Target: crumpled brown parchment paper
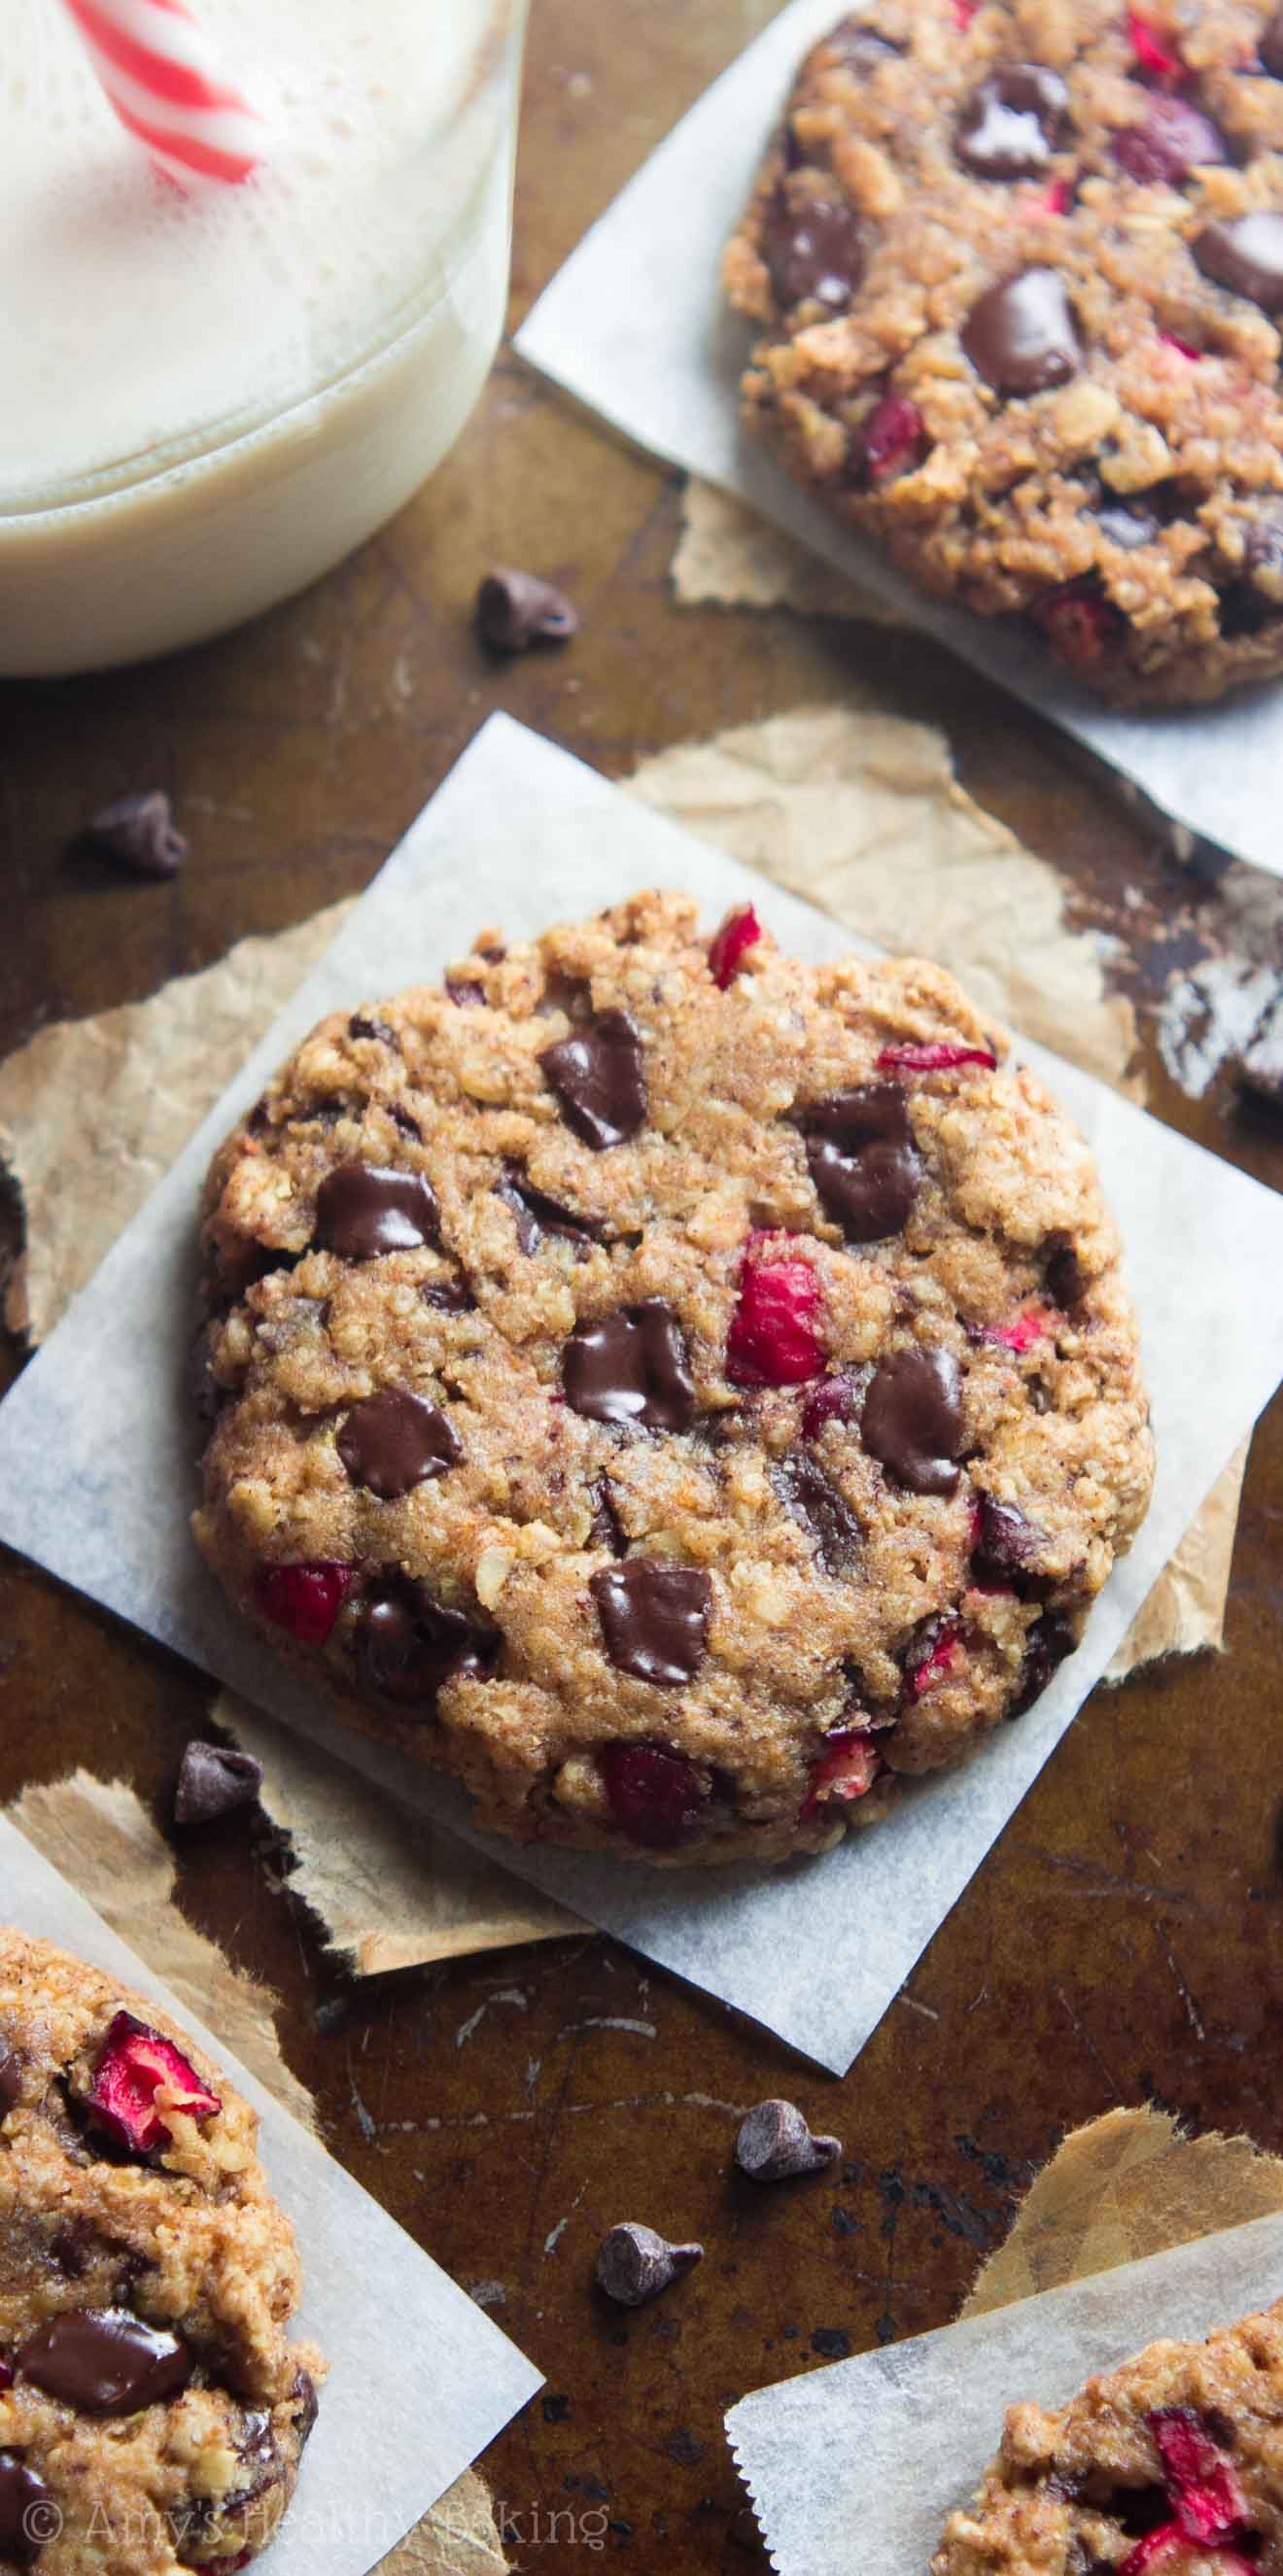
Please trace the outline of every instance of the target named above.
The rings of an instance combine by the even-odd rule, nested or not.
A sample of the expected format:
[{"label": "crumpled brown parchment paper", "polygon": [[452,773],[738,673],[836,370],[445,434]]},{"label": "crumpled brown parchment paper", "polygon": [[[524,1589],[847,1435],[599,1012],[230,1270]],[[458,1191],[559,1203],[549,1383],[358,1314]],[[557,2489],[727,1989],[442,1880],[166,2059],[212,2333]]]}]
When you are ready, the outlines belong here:
[{"label": "crumpled brown parchment paper", "polygon": [[[211,2026],[285,2107],[315,2133],[317,2122],[312,2097],[284,2063],[276,2033],[274,1999],[268,1990],[234,1968],[217,1946],[191,1928],[172,1900],[174,1860],[135,1793],[124,1782],[105,1783],[82,1770],[58,1783],[29,1787],[7,1812],[25,1836],[172,1988],[182,2005]],[[478,2472],[469,2469],[380,2566],[376,2576],[505,2576],[508,2562],[499,2539],[488,2490]]]},{"label": "crumpled brown parchment paper", "polygon": [[[1135,1034],[1129,1004],[1107,993],[1094,945],[1064,923],[1060,880],[957,787],[942,733],[877,711],[805,708],[662,754],[636,771],[633,791],[876,942],[941,956],[969,983],[981,1003],[1120,1087],[1127,1087]],[[247,1047],[334,936],[348,908],[339,904],[271,940],[246,940],[204,973],[172,982],[151,998],[81,1022],[49,1026],[0,1067],[0,1155],[23,1196],[27,1242],[6,1301],[10,1327],[43,1339],[244,1057]],[[361,1975],[576,1930],[576,1919],[442,1833],[426,1838],[356,1777],[224,1696],[214,1714],[265,1761],[264,1807],[294,1844],[293,1885]],[[1160,1654],[1220,1645],[1242,1460],[1221,1480],[1114,1661],[1111,1679]]]}]

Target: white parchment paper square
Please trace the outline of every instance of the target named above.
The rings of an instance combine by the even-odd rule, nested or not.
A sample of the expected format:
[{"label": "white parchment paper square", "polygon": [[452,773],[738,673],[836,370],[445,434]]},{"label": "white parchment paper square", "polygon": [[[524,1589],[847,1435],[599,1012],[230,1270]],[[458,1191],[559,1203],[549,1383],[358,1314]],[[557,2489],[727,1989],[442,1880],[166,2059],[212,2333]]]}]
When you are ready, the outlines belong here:
[{"label": "white parchment paper square", "polygon": [[656,1871],[639,1862],[499,1843],[476,1832],[453,1785],[343,1726],[239,1623],[201,1562],[187,1525],[197,1488],[192,1429],[181,1386],[196,1291],[195,1213],[203,1171],[215,1144],[318,1015],[437,977],[486,922],[521,938],[655,884],[696,896],[710,923],[749,894],[783,945],[813,960],[848,954],[857,944],[839,925],[700,842],[506,716],[492,716],[374,882],[334,942],[0,1408],[0,1537],[436,1817],[581,1915],[771,2027],[818,2062],[840,2072],[861,2047],[1102,1671],[1212,1483],[1283,1375],[1283,1201],[1148,1118],[1078,1069],[1026,1046],[1092,1143],[1123,1232],[1142,1325],[1159,1460],[1155,1500],[1137,1543],[1096,1606],[1085,1642],[1032,1710],[961,1769],[907,1793],[892,1818],[823,1858],[781,1868]]},{"label": "white parchment paper square", "polygon": [[271,2188],[296,2228],[305,2289],[295,2330],[319,2343],[331,2367],[293,2504],[264,2563],[274,2576],[363,2576],[403,2538],[542,2384],[541,2375],[478,2307],[339,2166],[179,2001],[7,1819],[0,1815],[0,1920],[68,1949],[152,1998],[195,2037],[259,2113],[261,2157]]},{"label": "white parchment paper square", "polygon": [[517,334],[517,350],[640,445],[734,493],[813,549],[827,563],[889,599],[900,613],[1064,728],[1143,789],[1166,814],[1272,873],[1283,873],[1276,786],[1283,755],[1283,688],[1268,685],[1204,709],[1131,713],[1107,709],[1068,677],[1030,634],[934,602],[797,487],[739,429],[736,385],[754,336],[752,326],[728,310],[719,282],[720,254],[747,201],[757,164],[804,51],[842,15],[841,0],[792,0],[666,138],[563,266]]},{"label": "white parchment paper square", "polygon": [[1016,2304],[753,2393],[727,2413],[727,2430],[780,2576],[926,2576],[947,2513],[970,2497],[998,2446],[1006,2407],[1026,2398],[1053,2408],[1068,2401],[1091,2373],[1111,2369],[1157,2338],[1196,2339],[1283,2294],[1283,2217],[1275,2214]]}]

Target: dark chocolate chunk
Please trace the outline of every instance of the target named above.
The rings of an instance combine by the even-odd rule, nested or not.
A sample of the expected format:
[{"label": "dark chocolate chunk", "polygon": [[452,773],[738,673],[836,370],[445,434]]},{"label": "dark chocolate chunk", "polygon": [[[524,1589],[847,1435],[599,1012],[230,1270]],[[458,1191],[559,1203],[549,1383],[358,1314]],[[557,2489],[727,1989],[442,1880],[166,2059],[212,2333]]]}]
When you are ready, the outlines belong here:
[{"label": "dark chocolate chunk", "polygon": [[765,222],[762,247],[776,301],[783,309],[814,301],[831,313],[847,309],[863,277],[867,254],[865,228],[847,203],[796,199],[789,191],[778,190]]},{"label": "dark chocolate chunk", "polygon": [[348,1034],[352,1040],[376,1040],[395,1049],[399,1045],[396,1033],[386,1022],[361,1014],[355,1014],[349,1019]]},{"label": "dark chocolate chunk", "polygon": [[400,1102],[393,1101],[386,1104],[386,1115],[401,1134],[416,1142],[422,1142],[422,1131],[416,1119]]},{"label": "dark chocolate chunk", "polygon": [[1214,282],[1251,301],[1271,315],[1283,313],[1283,211],[1257,209],[1235,218],[1211,223],[1196,236],[1192,244],[1193,257],[1201,272]]},{"label": "dark chocolate chunk", "polygon": [[816,1459],[803,1452],[790,1455],[769,1470],[771,1482],[785,1508],[813,1540],[821,1566],[835,1577],[851,1570],[862,1547],[862,1530],[844,1497]]},{"label": "dark chocolate chunk", "polygon": [[262,1765],[251,1755],[238,1749],[192,1740],[184,1750],[174,1798],[174,1821],[180,1825],[211,1822],[256,1801],[263,1779]]},{"label": "dark chocolate chunk", "polygon": [[578,1414],[604,1422],[637,1423],[649,1429],[677,1432],[687,1429],[694,1412],[694,1389],[681,1322],[665,1300],[649,1299],[614,1311],[597,1322],[579,1325],[565,1347],[562,1364],[563,1385],[568,1403]]},{"label": "dark chocolate chunk", "polygon": [[964,1432],[960,1376],[957,1361],[947,1352],[913,1347],[894,1353],[879,1364],[868,1390],[861,1420],[861,1436],[865,1449],[881,1461],[900,1482],[919,1494],[949,1495],[956,1489]]},{"label": "dark chocolate chunk", "polygon": [[603,2293],[618,2305],[634,2308],[646,2304],[702,2259],[704,2249],[700,2243],[671,2244],[647,2225],[635,2222],[623,2222],[611,2228],[601,2242],[596,2259],[595,2278]]},{"label": "dark chocolate chunk", "polygon": [[983,379],[1002,395],[1029,396],[1067,382],[1080,364],[1080,350],[1063,281],[1057,271],[1035,265],[997,283],[976,302],[963,326],[961,336],[964,352]]},{"label": "dark chocolate chunk", "polygon": [[0,2558],[23,2568],[33,2565],[47,2539],[59,2536],[62,2519],[47,2487],[18,2453],[0,2449]]},{"label": "dark chocolate chunk", "polygon": [[437,1241],[439,1213],[433,1191],[422,1175],[352,1160],[328,1172],[317,1193],[315,1242],[345,1259],[363,1261]]},{"label": "dark chocolate chunk", "polygon": [[1265,71],[1273,77],[1283,79],[1283,7],[1275,14],[1261,35],[1258,48],[1260,61]]},{"label": "dark chocolate chunk", "polygon": [[580,1243],[606,1241],[608,1230],[601,1220],[575,1212],[535,1186],[518,1163],[507,1162],[494,1192],[513,1213],[520,1252],[529,1256],[536,1252],[547,1235],[559,1236]]},{"label": "dark chocolate chunk", "polygon": [[305,2448],[317,2421],[319,2410],[318,2394],[315,2383],[309,2371],[301,2366],[296,2375],[291,2394],[298,2407],[297,2430],[300,2449]]},{"label": "dark chocolate chunk", "polygon": [[447,996],[456,1007],[469,1008],[487,1008],[485,992],[480,984],[467,979],[446,977],[443,987]]},{"label": "dark chocolate chunk", "polygon": [[1244,577],[1254,591],[1259,594],[1268,611],[1283,613],[1283,513],[1260,517],[1250,529],[1244,542],[1243,561]]},{"label": "dark chocolate chunk", "polygon": [[837,2137],[813,2134],[801,2111],[787,2099],[771,2098],[758,2103],[745,2115],[738,2130],[734,2154],[737,2168],[753,2181],[767,2183],[814,2173],[831,2165],[843,2152]]},{"label": "dark chocolate chunk", "polygon": [[851,1243],[873,1242],[903,1231],[922,1176],[904,1086],[893,1083],[872,1083],[835,1093],[799,1113],[811,1178],[823,1206]]},{"label": "dark chocolate chunk", "polygon": [[175,875],[188,853],[188,842],[174,827],[169,797],[161,790],[127,794],[96,811],[89,828],[89,838],[96,849],[140,875],[153,879],[166,879]]},{"label": "dark chocolate chunk", "polygon": [[589,1027],[545,1049],[538,1059],[546,1080],[558,1095],[567,1125],[597,1152],[624,1142],[638,1131],[646,1117],[647,1101],[641,1038],[628,1012],[612,1008],[600,1014]]},{"label": "dark chocolate chunk", "polygon": [[1189,100],[1158,91],[1147,98],[1140,123],[1117,131],[1113,138],[1114,159],[1127,175],[1144,185],[1180,185],[1195,167],[1222,164],[1227,158],[1224,138],[1212,120]]},{"label": "dark chocolate chunk", "polygon": [[1086,1294],[1087,1282],[1076,1248],[1068,1234],[1057,1231],[1045,1238],[1041,1251],[1042,1274],[1046,1290],[1055,1305],[1062,1311],[1071,1311]]},{"label": "dark chocolate chunk", "polygon": [[1042,173],[1050,163],[1068,104],[1068,90],[1060,75],[1046,67],[1026,62],[1002,65],[980,82],[964,110],[954,139],[957,158],[975,175],[985,180],[1006,181]]},{"label": "dark chocolate chunk", "polygon": [[356,1635],[357,1672],[362,1685],[383,1696],[412,1707],[432,1704],[443,1682],[455,1673],[486,1674],[493,1668],[500,1642],[496,1634],[481,1628],[463,1613],[427,1598],[409,1583],[391,1582],[369,1595],[360,1612]]},{"label": "dark chocolate chunk", "polygon": [[544,578],[514,567],[498,567],[482,580],[476,599],[476,622],[482,641],[494,651],[517,653],[536,643],[564,643],[574,636],[579,626],[578,612],[566,594]]},{"label": "dark chocolate chunk", "polygon": [[475,1300],[465,1280],[458,1276],[445,1275],[422,1282],[419,1292],[421,1302],[431,1309],[449,1312],[473,1311]]},{"label": "dark chocolate chunk", "polygon": [[979,1582],[1005,1586],[1024,1593],[1030,1576],[1036,1574],[1039,1556],[1049,1543],[1046,1531],[1030,1520],[1018,1506],[1003,1503],[986,1493],[979,1497],[979,1531],[972,1553],[973,1570]]},{"label": "dark chocolate chunk", "polygon": [[594,1572],[589,1585],[599,1615],[608,1659],[617,1669],[645,1682],[675,1687],[690,1680],[704,1660],[712,1598],[710,1579],[703,1570],[640,1557]]},{"label": "dark chocolate chunk", "polygon": [[21,2082],[21,2065],[16,2051],[8,2042],[0,2041],[0,2122],[13,2109],[19,2097]]},{"label": "dark chocolate chunk", "polygon": [[351,1481],[385,1500],[399,1499],[423,1481],[441,1476],[461,1459],[463,1450],[447,1414],[408,1390],[385,1388],[351,1408],[335,1439],[337,1453]]},{"label": "dark chocolate chunk", "polygon": [[620,1517],[609,1479],[604,1476],[598,1479],[592,1490],[593,1514],[589,1532],[589,1543],[595,1547],[604,1547],[617,1557],[625,1556],[628,1544],[628,1536]]},{"label": "dark chocolate chunk", "polygon": [[1078,1641],[1077,1635],[1066,1615],[1055,1612],[1046,1612],[1034,1622],[1027,1635],[1022,1680],[1008,1713],[1013,1718],[1025,1712],[1043,1693],[1060,1663],[1074,1651]]},{"label": "dark chocolate chunk", "polygon": [[179,2335],[149,2326],[126,2309],[65,2311],[30,2337],[14,2357],[17,2372],[56,2399],[90,2415],[125,2414],[181,2395],[190,2381],[194,2357]]}]

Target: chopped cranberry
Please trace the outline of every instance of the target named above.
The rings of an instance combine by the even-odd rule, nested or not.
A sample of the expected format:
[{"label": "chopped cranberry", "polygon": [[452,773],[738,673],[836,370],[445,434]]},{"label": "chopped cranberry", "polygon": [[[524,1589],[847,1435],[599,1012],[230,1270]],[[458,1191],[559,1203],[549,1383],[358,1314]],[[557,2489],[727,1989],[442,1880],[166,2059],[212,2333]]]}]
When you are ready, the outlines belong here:
[{"label": "chopped cranberry", "polygon": [[321,1646],[328,1640],[353,1577],[352,1567],[333,1561],[318,1560],[260,1567],[255,1588],[259,1605],[268,1617],[304,1645]]},{"label": "chopped cranberry", "polygon": [[910,1695],[916,1701],[940,1682],[956,1664],[961,1648],[961,1621],[950,1615],[939,1614],[928,1618],[920,1627],[905,1658],[904,1671]]},{"label": "chopped cranberry", "polygon": [[762,940],[763,930],[752,903],[731,909],[710,941],[708,956],[710,970],[719,989],[725,991],[735,979],[744,956]]},{"label": "chopped cranberry", "polygon": [[866,1795],[884,1765],[874,1734],[864,1728],[839,1727],[829,1731],[811,1767],[807,1794],[800,1812],[800,1820],[807,1818],[822,1801],[853,1802]]},{"label": "chopped cranberry", "polygon": [[1131,11],[1128,20],[1129,39],[1141,71],[1159,80],[1178,80],[1184,73],[1183,61],[1158,34],[1151,22],[1138,12]]},{"label": "chopped cranberry", "polygon": [[1071,182],[1061,179],[1053,180],[1032,202],[1030,210],[1057,217],[1062,216],[1068,211],[1072,194]]},{"label": "chopped cranberry", "polygon": [[958,28],[964,33],[968,31],[979,7],[979,0],[951,0],[952,15]]},{"label": "chopped cranberry", "polygon": [[210,2090],[175,2044],[125,2010],[114,2016],[88,2092],[87,2107],[94,2125],[104,2132],[114,2144],[142,2157],[151,2155],[169,2141],[171,2133],[165,2113],[157,2108],[156,2095],[162,2088],[168,2098],[164,2111],[179,2110],[202,2122],[221,2111],[221,2099]]},{"label": "chopped cranberry", "polygon": [[1099,661],[1106,656],[1126,630],[1126,619],[1089,576],[1060,585],[1034,602],[1030,613],[1056,654],[1076,667]]},{"label": "chopped cranberry", "polygon": [[1208,2434],[1193,2407],[1175,2406],[1152,2411],[1147,2420],[1162,2462],[1176,2519],[1189,2541],[1217,2547],[1238,2537],[1249,2524],[1250,2511],[1232,2464]]},{"label": "chopped cranberry", "polygon": [[829,1421],[848,1423],[854,1419],[859,1405],[860,1387],[853,1377],[837,1374],[822,1379],[810,1392],[804,1402],[801,1420],[802,1436],[807,1439],[816,1439]]},{"label": "chopped cranberry", "polygon": [[991,1051],[950,1042],[941,1041],[889,1047],[882,1050],[877,1059],[878,1069],[911,1072],[933,1072],[949,1070],[975,1063],[989,1069],[996,1069],[997,1059]]},{"label": "chopped cranberry", "polygon": [[1159,334],[1160,344],[1171,350],[1187,363],[1198,363],[1204,355],[1203,351],[1169,331],[1164,331]]},{"label": "chopped cranberry", "polygon": [[860,458],[864,480],[874,487],[887,483],[922,462],[931,443],[925,420],[917,405],[906,396],[886,395],[875,406],[864,427],[860,443]]},{"label": "chopped cranberry", "polygon": [[1180,185],[1195,167],[1223,163],[1227,157],[1224,139],[1214,122],[1189,100],[1159,92],[1148,97],[1141,122],[1116,132],[1113,138],[1114,159],[1127,175],[1144,185]]},{"label": "chopped cranberry", "polygon": [[610,1805],[625,1833],[638,1845],[658,1849],[677,1847],[698,1830],[708,1795],[692,1762],[660,1745],[617,1743],[605,1747],[598,1760]]},{"label": "chopped cranberry", "polygon": [[1142,2537],[1117,2569],[1116,2576],[1144,2576],[1144,2572],[1177,2550],[1183,2553],[1187,2547],[1185,2536],[1178,2522],[1168,2521],[1157,2526]]},{"label": "chopped cranberry", "polygon": [[979,1327],[976,1337],[979,1341],[1020,1355],[1052,1331],[1052,1319],[1047,1309],[1035,1305],[1022,1311],[1008,1327]]},{"label": "chopped cranberry", "polygon": [[749,1387],[799,1385],[822,1374],[828,1356],[815,1326],[822,1300],[821,1285],[809,1263],[798,1259],[758,1261],[747,1256],[741,1272],[738,1301],[727,1337],[726,1373],[733,1384]]}]

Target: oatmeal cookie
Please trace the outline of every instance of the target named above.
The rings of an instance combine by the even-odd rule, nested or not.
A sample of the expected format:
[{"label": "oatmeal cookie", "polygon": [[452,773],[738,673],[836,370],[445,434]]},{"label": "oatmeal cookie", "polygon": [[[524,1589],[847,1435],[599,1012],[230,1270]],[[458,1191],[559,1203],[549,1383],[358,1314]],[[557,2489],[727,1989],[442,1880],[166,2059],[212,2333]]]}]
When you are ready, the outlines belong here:
[{"label": "oatmeal cookie", "polygon": [[1091,1601],[1144,1514],[1152,1472],[1146,1405],[1116,1242],[1084,1143],[945,972],[917,961],[809,967],[779,953],[746,906],[707,941],[689,901],[652,894],[513,950],[487,937],[444,983],[323,1021],[213,1160],[203,1232],[213,1313],[200,1352],[209,1437],[197,1537],[238,1608],[370,1730],[462,1775],[495,1830],[664,1858],[782,1858],[883,1810],[899,1776],[933,1770],[1031,1702],[1078,1640]]},{"label": "oatmeal cookie", "polygon": [[1001,2448],[971,2506],[949,2515],[931,2576],[1134,2576],[1279,2576],[1283,2557],[1283,2312],[1278,2305],[1196,2343],[1159,2341],[1118,2369],[1094,2378],[1069,2405],[1053,2413],[1027,2402],[1008,2410]]},{"label": "oatmeal cookie", "polygon": [[747,421],[789,471],[852,526],[876,538],[929,590],[986,617],[1023,616],[1086,683],[1118,701],[1195,702],[1283,670],[1283,398],[1279,375],[1283,280],[1283,13],[1266,0],[1147,0],[1143,13],[1101,0],[885,0],[873,15],[848,15],[807,56],[724,267],[731,301],[763,328],[742,386]]},{"label": "oatmeal cookie", "polygon": [[287,2339],[300,2283],[291,2227],[269,2195],[256,2153],[256,2116],[182,2032],[109,1976],[17,1931],[0,1927],[0,2566],[50,2576],[176,2576],[183,2570],[241,2568],[272,2538],[289,2499],[315,2414],[319,2356]]}]

